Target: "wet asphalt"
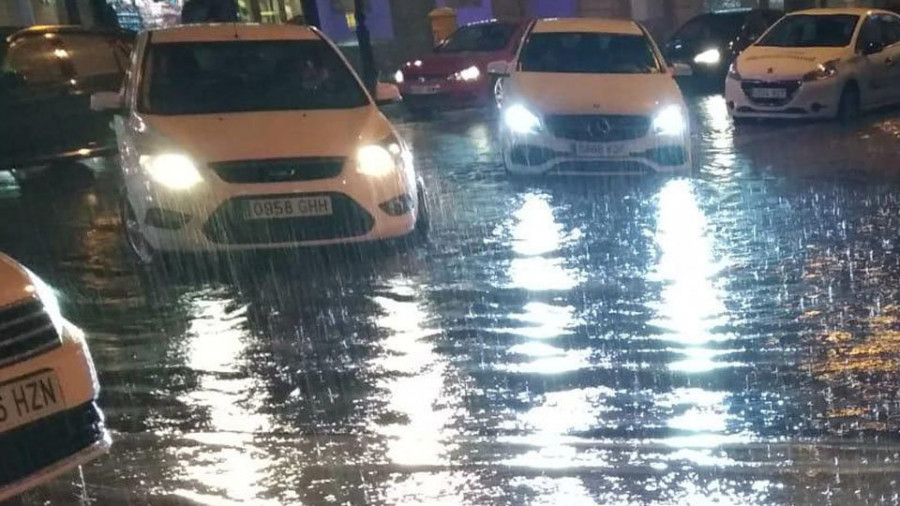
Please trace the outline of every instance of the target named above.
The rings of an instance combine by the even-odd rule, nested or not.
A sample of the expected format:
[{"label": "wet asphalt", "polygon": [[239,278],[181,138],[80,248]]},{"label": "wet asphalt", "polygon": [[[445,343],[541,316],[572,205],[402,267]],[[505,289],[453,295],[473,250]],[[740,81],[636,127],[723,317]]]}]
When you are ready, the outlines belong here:
[{"label": "wet asphalt", "polygon": [[116,170],[109,162],[55,176],[42,188],[23,192],[0,173],[0,249],[25,263],[60,291],[65,314],[87,331],[103,389],[100,400],[115,440],[110,454],[20,498],[20,504],[229,504],[616,504],[888,504],[900,502],[900,290],[900,258],[897,254],[900,204],[900,110],[879,111],[852,128],[829,123],[730,124],[721,95],[702,95],[691,98],[696,173],[689,177],[510,180],[500,166],[493,114],[463,110],[420,121],[399,120],[430,191],[432,230],[428,245],[411,248],[395,245],[253,254],[148,272],[135,268],[125,253],[118,215]]}]

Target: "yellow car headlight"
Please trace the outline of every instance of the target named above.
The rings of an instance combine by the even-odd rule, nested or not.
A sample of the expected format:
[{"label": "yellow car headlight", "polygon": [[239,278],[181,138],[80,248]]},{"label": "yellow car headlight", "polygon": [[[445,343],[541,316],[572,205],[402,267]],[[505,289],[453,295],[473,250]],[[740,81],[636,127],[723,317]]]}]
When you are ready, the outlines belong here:
[{"label": "yellow car headlight", "polygon": [[189,189],[203,180],[194,162],[188,157],[182,154],[170,153],[141,156],[140,161],[141,166],[153,180],[162,185],[172,189],[181,190]]}]

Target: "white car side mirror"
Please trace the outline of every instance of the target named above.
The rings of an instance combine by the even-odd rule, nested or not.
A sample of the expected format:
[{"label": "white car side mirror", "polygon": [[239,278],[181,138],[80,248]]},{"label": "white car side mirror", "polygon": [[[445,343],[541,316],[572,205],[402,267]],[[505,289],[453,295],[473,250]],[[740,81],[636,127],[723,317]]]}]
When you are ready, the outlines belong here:
[{"label": "white car side mirror", "polygon": [[505,61],[496,61],[490,62],[487,66],[487,70],[488,74],[499,77],[504,77],[509,75],[510,71],[510,63]]},{"label": "white car side mirror", "polygon": [[674,63],[670,65],[670,72],[673,77],[690,77],[693,73],[692,68],[688,65],[683,63]]},{"label": "white car side mirror", "polygon": [[402,101],[402,96],[399,89],[396,85],[382,82],[378,82],[376,85],[375,95],[376,105],[385,105]]},{"label": "white car side mirror", "polygon": [[93,93],[90,98],[90,107],[91,111],[121,113],[124,109],[124,101],[118,92],[104,91]]}]

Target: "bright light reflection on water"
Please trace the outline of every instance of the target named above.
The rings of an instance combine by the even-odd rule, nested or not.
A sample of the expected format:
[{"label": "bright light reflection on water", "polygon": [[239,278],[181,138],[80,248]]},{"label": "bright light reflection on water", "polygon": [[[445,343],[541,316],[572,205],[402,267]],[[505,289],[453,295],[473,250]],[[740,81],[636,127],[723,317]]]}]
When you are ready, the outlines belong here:
[{"label": "bright light reflection on water", "polygon": [[[228,297],[209,293],[218,297],[196,298],[190,301],[188,312],[192,317],[186,335],[188,340],[184,354],[187,367],[201,375],[197,388],[179,398],[184,404],[205,409],[207,416],[206,431],[189,433],[184,436],[204,445],[203,458],[188,456],[179,459],[186,479],[197,482],[198,486],[173,492],[178,495],[203,504],[279,504],[264,499],[266,470],[274,464],[265,451],[254,447],[255,434],[269,434],[272,430],[271,423],[261,409],[266,400],[253,398],[253,380],[243,375],[241,368],[246,342],[246,307],[234,309],[234,304]],[[196,491],[210,489],[210,497]]]}]

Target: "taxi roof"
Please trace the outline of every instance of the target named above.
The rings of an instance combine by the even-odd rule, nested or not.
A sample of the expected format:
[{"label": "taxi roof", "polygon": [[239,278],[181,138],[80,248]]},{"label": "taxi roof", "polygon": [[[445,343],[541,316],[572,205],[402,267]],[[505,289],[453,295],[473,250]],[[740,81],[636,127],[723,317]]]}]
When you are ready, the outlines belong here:
[{"label": "taxi roof", "polygon": [[321,39],[320,35],[309,27],[291,24],[219,23],[221,24],[191,24],[153,30],[150,31],[152,43],[193,42],[204,42],[246,40],[317,40]]},{"label": "taxi roof", "polygon": [[643,35],[642,31],[634,21],[626,20],[599,18],[553,18],[537,20],[532,31],[534,33],[573,32],[591,32],[624,34]]}]

